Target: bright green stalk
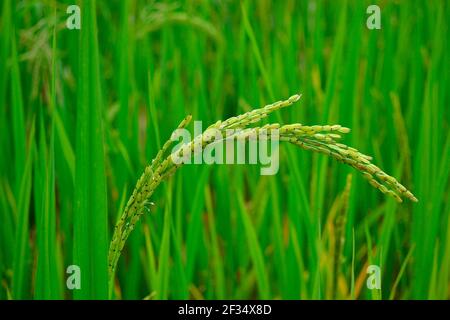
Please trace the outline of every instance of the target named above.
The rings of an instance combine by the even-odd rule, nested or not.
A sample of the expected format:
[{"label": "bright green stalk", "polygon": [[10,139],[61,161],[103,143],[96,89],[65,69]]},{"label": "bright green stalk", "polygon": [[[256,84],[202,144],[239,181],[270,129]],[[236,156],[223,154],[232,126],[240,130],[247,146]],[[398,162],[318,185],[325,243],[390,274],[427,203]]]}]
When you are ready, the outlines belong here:
[{"label": "bright green stalk", "polygon": [[107,202],[104,149],[102,103],[100,85],[100,81],[95,1],[83,1],[81,10],[83,14],[83,25],[81,30],[80,47],[80,66],[78,84],[77,130],[76,153],[76,170],[74,224],[74,263],[81,268],[81,289],[74,292],[75,298],[84,299],[108,299],[107,254]]},{"label": "bright green stalk", "polygon": [[239,207],[238,212],[244,226],[245,233],[250,257],[255,268],[256,277],[258,286],[258,297],[261,299],[269,299],[271,296],[269,283],[267,269],[266,271],[262,249],[258,241],[257,235],[242,198],[242,195],[238,194]]},{"label": "bright green stalk", "polygon": [[[40,125],[40,139],[38,157],[40,160],[40,175],[41,181],[35,183],[35,197],[41,201],[36,201],[36,224],[38,243],[38,248],[35,289],[35,298],[40,299],[61,299],[61,274],[58,269],[56,233],[56,216],[55,163],[54,140],[54,121],[51,122],[50,135],[50,144],[48,150],[46,142],[46,132],[43,120],[43,114],[41,110]],[[56,31],[54,28],[53,37],[53,48],[51,94],[50,109],[54,112],[56,104],[56,67],[55,63],[56,55]],[[44,186],[44,191],[43,196],[40,196],[42,186]]]},{"label": "bright green stalk", "polygon": [[170,260],[170,237],[172,221],[171,216],[170,207],[166,206],[164,214],[164,227],[162,237],[161,245],[159,255],[159,263],[157,275],[157,280],[156,299],[167,299],[169,290],[169,278],[170,270],[169,266]]},{"label": "bright green stalk", "polygon": [[15,157],[15,175],[16,183],[15,187],[16,195],[18,195],[19,188],[21,181],[26,156],[25,129],[24,115],[23,106],[22,87],[20,73],[16,43],[16,40],[13,31],[12,44],[12,61],[13,59],[11,78],[12,93],[13,105],[12,109],[13,119],[13,133]]},{"label": "bright green stalk", "polygon": [[31,266],[30,256],[29,229],[29,215],[30,201],[32,178],[31,174],[33,157],[34,139],[34,123],[33,123],[30,134],[30,147],[19,187],[17,202],[17,217],[18,215],[15,243],[13,268],[12,291],[12,295],[14,299],[24,299],[29,298],[29,283],[30,275],[29,271]]}]

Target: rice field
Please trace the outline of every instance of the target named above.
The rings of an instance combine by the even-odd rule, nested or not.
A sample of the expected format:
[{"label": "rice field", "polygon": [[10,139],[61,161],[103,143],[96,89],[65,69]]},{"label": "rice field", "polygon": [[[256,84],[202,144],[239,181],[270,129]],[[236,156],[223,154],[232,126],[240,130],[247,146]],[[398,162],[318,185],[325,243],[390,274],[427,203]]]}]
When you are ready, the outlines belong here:
[{"label": "rice field", "polygon": [[[361,299],[450,299],[450,139],[449,130],[450,78],[449,31],[450,1],[332,1],[318,0],[254,1],[32,0],[2,0],[0,4],[0,225],[0,299]],[[249,128],[242,135],[273,129],[280,130],[279,169],[275,175],[261,175],[261,164],[172,164],[170,139],[175,129],[186,128],[196,137],[192,121],[202,121],[204,129]],[[374,3],[380,7],[380,29],[369,29],[367,8]],[[191,152],[198,141],[203,149],[211,142],[205,133],[179,152]]]}]

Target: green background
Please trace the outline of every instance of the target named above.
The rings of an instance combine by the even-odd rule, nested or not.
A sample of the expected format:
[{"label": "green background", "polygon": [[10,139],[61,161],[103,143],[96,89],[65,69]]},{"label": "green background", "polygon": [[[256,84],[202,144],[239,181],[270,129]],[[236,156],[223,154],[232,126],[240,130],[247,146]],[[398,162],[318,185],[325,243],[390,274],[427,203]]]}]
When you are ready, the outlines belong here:
[{"label": "green background", "polygon": [[[76,1],[81,8],[81,30],[66,29],[68,1],[23,1],[1,0],[0,31],[0,299],[122,298],[127,299],[249,299],[449,299],[450,286],[449,152],[450,60],[449,35],[450,1],[176,1]],[[285,98],[295,93],[303,93],[301,102],[270,117],[271,122],[314,124],[340,124],[352,129],[343,142],[375,157],[373,162],[404,184],[419,200],[418,204],[409,201],[399,204],[370,186],[355,170],[327,158],[282,143],[280,169],[276,176],[259,176],[259,165],[189,165],[181,168],[169,182],[164,182],[150,200],[155,203],[137,225],[122,254],[113,290],[108,294],[107,255],[113,226],[141,173],[187,113],[206,125]],[[66,268],[74,263],[82,268],[81,290],[70,291],[66,287]],[[372,3],[381,7],[381,30],[368,30],[366,7]],[[369,290],[366,285],[368,265],[381,267],[381,290]]]}]

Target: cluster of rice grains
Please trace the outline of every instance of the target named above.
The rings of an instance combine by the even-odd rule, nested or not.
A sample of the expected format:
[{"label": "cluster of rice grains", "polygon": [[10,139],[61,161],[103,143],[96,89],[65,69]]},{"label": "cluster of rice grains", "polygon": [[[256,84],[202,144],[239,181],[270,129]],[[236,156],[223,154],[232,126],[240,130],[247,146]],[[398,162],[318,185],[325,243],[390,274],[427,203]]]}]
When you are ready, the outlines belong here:
[{"label": "cluster of rice grains", "polygon": [[[202,150],[208,145],[216,142],[210,132],[211,128],[225,133],[226,130],[235,129],[233,136],[223,135],[229,139],[244,139],[256,136],[263,130],[269,134],[275,129],[279,140],[288,142],[307,150],[324,154],[350,166],[361,172],[371,185],[401,202],[404,197],[416,202],[418,201],[413,194],[409,191],[393,177],[388,175],[375,165],[370,162],[372,158],[359,152],[358,150],[338,142],[342,134],[348,133],[351,129],[337,125],[319,125],[307,126],[300,124],[281,125],[277,123],[269,124],[259,127],[248,127],[248,126],[265,118],[272,112],[291,105],[300,99],[301,95],[293,95],[289,99],[277,102],[224,121],[219,121],[212,125],[202,134],[176,151],[179,156],[190,156]],[[109,273],[112,282],[119,257],[126,241],[140,217],[146,210],[150,197],[161,182],[171,176],[181,165],[173,162],[173,156],[168,152],[173,140],[168,140],[152,162],[146,169],[138,181],[121,217],[116,225],[109,253]],[[185,128],[189,123],[192,117],[188,116],[180,124],[178,128]],[[268,140],[275,135],[267,134]]]}]

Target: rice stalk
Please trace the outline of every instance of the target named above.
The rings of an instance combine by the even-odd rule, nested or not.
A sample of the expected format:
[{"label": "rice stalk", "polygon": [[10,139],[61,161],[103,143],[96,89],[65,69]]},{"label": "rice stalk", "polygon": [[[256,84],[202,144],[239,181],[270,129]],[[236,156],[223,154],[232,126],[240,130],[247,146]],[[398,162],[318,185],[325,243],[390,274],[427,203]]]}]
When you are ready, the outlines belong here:
[{"label": "rice stalk", "polygon": [[[417,198],[393,177],[389,175],[370,162],[372,158],[347,145],[338,142],[342,134],[350,133],[350,129],[337,124],[333,125],[318,125],[308,126],[297,123],[295,124],[281,125],[277,123],[267,124],[260,127],[247,127],[268,116],[272,112],[291,105],[299,100],[301,96],[296,94],[286,100],[273,103],[262,108],[253,110],[238,116],[230,118],[224,121],[218,121],[207,128],[203,134],[199,135],[173,153],[167,154],[173,141],[167,140],[150,165],[146,169],[138,181],[122,215],[116,225],[110,245],[108,262],[109,268],[110,285],[113,280],[117,264],[126,241],[142,215],[146,212],[145,208],[150,204],[149,200],[154,192],[161,182],[168,179],[182,164],[177,164],[172,161],[174,153],[178,158],[188,156],[192,156],[197,152],[203,150],[209,145],[220,142],[226,139],[251,139],[257,137],[260,132],[266,132],[267,139],[271,139],[272,130],[276,130],[279,140],[287,142],[309,151],[321,153],[350,166],[361,172],[371,185],[402,203],[402,196],[417,203]],[[223,135],[224,139],[215,141],[211,129],[218,129]],[[177,128],[185,128],[191,120],[191,116],[187,116]],[[238,129],[231,135],[226,136],[229,129]]]}]

